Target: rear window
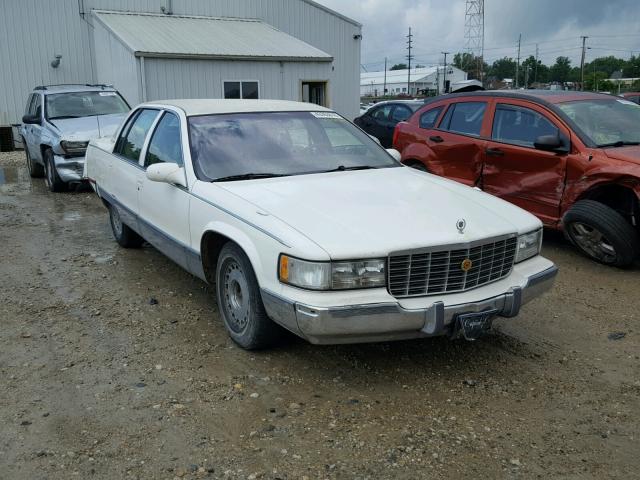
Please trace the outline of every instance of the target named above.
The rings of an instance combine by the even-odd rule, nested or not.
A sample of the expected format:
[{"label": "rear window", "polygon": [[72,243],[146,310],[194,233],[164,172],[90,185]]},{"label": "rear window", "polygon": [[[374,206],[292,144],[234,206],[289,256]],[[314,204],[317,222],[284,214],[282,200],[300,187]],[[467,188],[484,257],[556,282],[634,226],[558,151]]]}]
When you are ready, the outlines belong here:
[{"label": "rear window", "polygon": [[440,124],[440,129],[452,132],[475,136],[480,136],[482,124],[486,110],[487,102],[459,102],[451,105]]}]

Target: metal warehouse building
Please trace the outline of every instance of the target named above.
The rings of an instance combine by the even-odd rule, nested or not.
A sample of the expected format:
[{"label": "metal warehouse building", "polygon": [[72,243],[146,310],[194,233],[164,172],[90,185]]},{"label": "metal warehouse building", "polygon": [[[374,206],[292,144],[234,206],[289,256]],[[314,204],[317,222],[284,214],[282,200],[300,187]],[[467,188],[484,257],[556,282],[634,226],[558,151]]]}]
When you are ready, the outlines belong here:
[{"label": "metal warehouse building", "polygon": [[74,83],[112,83],[132,105],[143,101],[170,98],[263,98],[309,101],[331,107],[349,118],[357,116],[359,108],[360,52],[361,24],[309,0],[3,0],[0,7],[0,126],[19,123],[30,91],[35,85]]},{"label": "metal warehouse building", "polygon": [[[453,84],[467,79],[467,73],[449,64],[445,71],[445,66],[434,66],[411,69],[410,77],[408,69],[396,70],[385,71],[361,73],[360,78],[360,96],[382,96],[386,86],[386,95],[398,95],[402,94],[412,96],[417,95],[424,91],[431,92],[444,93]],[[408,88],[409,77],[411,82]]]}]

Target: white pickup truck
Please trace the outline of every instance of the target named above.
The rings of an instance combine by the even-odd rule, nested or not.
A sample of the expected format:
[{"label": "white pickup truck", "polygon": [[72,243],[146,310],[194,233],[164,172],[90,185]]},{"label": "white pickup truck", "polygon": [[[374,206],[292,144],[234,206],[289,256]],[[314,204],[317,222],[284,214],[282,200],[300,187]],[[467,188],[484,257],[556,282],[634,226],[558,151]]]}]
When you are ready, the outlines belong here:
[{"label": "white pickup truck", "polygon": [[244,349],[267,348],[287,329],[311,342],[321,344],[379,341],[443,335],[476,339],[490,328],[495,317],[514,317],[523,305],[552,287],[558,268],[540,255],[542,224],[528,212],[480,191],[400,165],[397,151],[386,151],[356,126],[332,111],[315,105],[282,101],[216,100],[178,100],[143,104],[134,109],[113,138],[92,141],[87,150],[85,174],[108,209],[115,239],[124,247],[139,247],[144,239],[194,275],[215,286],[220,314],[232,339]]}]

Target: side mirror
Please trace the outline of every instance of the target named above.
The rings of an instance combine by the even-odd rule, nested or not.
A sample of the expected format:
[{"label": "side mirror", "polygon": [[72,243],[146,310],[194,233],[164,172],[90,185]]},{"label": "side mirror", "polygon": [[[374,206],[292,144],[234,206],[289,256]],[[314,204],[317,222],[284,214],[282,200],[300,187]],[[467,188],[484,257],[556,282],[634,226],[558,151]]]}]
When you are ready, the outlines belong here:
[{"label": "side mirror", "polygon": [[24,115],[22,118],[22,123],[25,124],[41,124],[41,120],[39,115]]},{"label": "side mirror", "polygon": [[393,149],[386,149],[387,153],[393,157],[396,161],[400,162],[401,160],[401,154],[398,150],[391,148]]},{"label": "side mirror", "polygon": [[557,135],[544,135],[537,138],[534,143],[534,147],[539,150],[561,153],[567,153],[569,150],[567,146],[565,146],[563,139]]},{"label": "side mirror", "polygon": [[381,145],[381,143],[379,139],[373,135],[369,134],[368,134],[370,138],[380,145]]},{"label": "side mirror", "polygon": [[187,187],[185,177],[185,169],[174,163],[155,163],[146,168],[146,177],[151,181],[165,183]]}]

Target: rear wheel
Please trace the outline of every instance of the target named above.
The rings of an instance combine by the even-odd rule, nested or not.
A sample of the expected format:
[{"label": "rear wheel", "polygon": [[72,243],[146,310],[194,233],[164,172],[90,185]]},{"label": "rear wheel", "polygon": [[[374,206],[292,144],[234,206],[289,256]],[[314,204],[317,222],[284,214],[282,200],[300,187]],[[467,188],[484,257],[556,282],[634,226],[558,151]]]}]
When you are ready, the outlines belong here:
[{"label": "rear wheel", "polygon": [[42,178],[44,175],[44,167],[39,163],[32,158],[25,140],[23,137],[22,141],[23,143],[27,166],[29,173],[32,178]]},{"label": "rear wheel", "polygon": [[275,344],[281,337],[283,330],[268,317],[263,305],[257,280],[250,262],[244,252],[234,242],[229,242],[223,246],[218,259],[216,273],[216,287],[218,307],[227,330],[233,341],[243,348],[249,350],[266,348]]},{"label": "rear wheel", "polygon": [[127,248],[138,248],[143,244],[144,239],[124,223],[122,221],[118,208],[112,205],[109,205],[110,223],[114,237],[120,246]]},{"label": "rear wheel", "polygon": [[640,240],[634,227],[621,215],[613,209],[599,202],[590,200],[583,200],[576,203],[564,216],[563,223],[566,234],[582,253],[600,263],[611,266],[624,267],[630,265],[640,253]]},{"label": "rear wheel", "polygon": [[64,192],[67,188],[67,184],[59,178],[55,165],[54,156],[52,149],[47,149],[44,153],[45,182],[47,186],[51,192]]}]

